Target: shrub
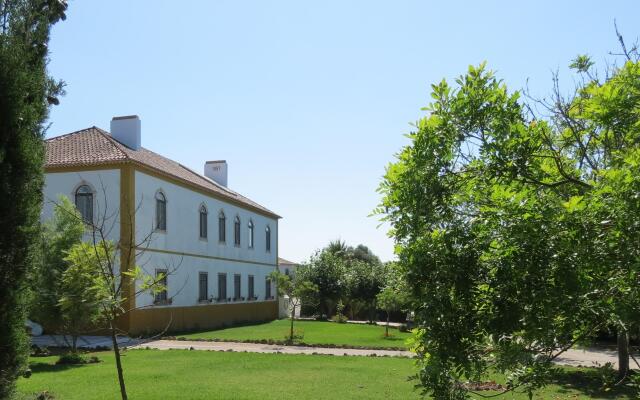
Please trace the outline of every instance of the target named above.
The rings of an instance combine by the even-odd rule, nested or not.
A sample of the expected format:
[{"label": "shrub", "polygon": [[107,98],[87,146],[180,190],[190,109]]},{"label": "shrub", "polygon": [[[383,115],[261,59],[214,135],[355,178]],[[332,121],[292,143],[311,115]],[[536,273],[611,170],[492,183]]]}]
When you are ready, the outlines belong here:
[{"label": "shrub", "polygon": [[80,365],[85,364],[96,363],[100,362],[99,358],[95,356],[86,357],[82,354],[78,352],[70,352],[64,354],[60,356],[56,362],[57,365]]},{"label": "shrub", "polygon": [[343,312],[345,308],[345,306],[342,301],[339,301],[336,307],[337,311],[336,315],[330,318],[333,322],[342,323],[346,323],[348,319],[344,314]]}]

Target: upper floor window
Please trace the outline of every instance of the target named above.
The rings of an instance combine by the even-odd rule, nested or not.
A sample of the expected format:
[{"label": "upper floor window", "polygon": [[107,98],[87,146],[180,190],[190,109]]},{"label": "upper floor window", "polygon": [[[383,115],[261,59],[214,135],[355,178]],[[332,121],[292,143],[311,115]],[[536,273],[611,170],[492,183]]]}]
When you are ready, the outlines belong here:
[{"label": "upper floor window", "polygon": [[241,224],[239,216],[236,216],[234,222],[234,245],[236,246],[240,246],[241,244]]},{"label": "upper floor window", "polygon": [[271,251],[271,231],[269,226],[267,226],[265,230],[265,243],[266,251],[269,252]]},{"label": "upper floor window", "polygon": [[249,248],[253,248],[254,246],[254,225],[252,221],[250,219],[248,226],[249,235],[248,238],[248,244]]},{"label": "upper floor window", "polygon": [[165,195],[159,191],[156,195],[156,229],[164,231],[166,230],[166,203],[167,203]]},{"label": "upper floor window", "polygon": [[75,193],[75,204],[80,213],[80,214],[84,221],[89,222],[93,222],[93,192],[88,185],[82,185],[78,187]]},{"label": "upper floor window", "polygon": [[199,224],[200,238],[206,239],[207,237],[208,231],[207,233],[208,214],[206,206],[204,204],[200,206],[199,215]]},{"label": "upper floor window", "polygon": [[223,211],[220,211],[219,216],[218,214],[219,232],[219,242],[224,243],[226,242],[226,219],[225,215]]}]

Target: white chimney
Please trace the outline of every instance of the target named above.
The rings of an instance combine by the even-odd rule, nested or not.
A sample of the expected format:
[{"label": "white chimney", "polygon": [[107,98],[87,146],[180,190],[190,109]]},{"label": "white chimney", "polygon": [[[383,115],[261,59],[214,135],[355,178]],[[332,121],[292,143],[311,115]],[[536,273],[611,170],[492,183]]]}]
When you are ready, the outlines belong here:
[{"label": "white chimney", "polygon": [[206,161],[204,168],[204,175],[210,179],[227,188],[227,164],[226,160],[218,160],[216,161]]},{"label": "white chimney", "polygon": [[139,150],[141,146],[141,121],[137,115],[127,116],[113,117],[110,124],[111,135],[114,139],[133,150]]}]

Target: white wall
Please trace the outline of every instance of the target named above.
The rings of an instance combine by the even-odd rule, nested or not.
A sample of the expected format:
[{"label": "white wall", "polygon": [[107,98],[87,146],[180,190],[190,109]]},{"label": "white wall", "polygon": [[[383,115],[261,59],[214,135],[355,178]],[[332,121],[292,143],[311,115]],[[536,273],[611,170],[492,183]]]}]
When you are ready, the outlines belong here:
[{"label": "white wall", "polygon": [[[150,248],[227,258],[276,265],[277,233],[276,220],[261,215],[140,172],[135,171],[136,203],[140,208],[136,214],[136,238],[143,238],[153,230],[155,219],[155,193],[161,189],[167,198],[167,232],[156,232],[152,234]],[[204,240],[199,238],[199,209],[201,204],[205,204],[208,210],[208,238]],[[226,218],[226,244],[221,244],[218,240],[218,214],[220,210],[224,211]],[[234,219],[237,214],[241,220],[241,247],[234,247]],[[250,218],[254,224],[254,248],[248,248],[248,225]],[[271,252],[266,252],[265,229],[268,224],[271,230]]]},{"label": "white wall", "polygon": [[[177,268],[176,272],[167,276],[167,296],[173,299],[171,306],[194,306],[199,305],[199,272],[208,272],[208,297],[218,298],[218,273],[227,273],[227,286],[226,293],[228,298],[234,298],[234,274],[241,274],[241,296],[245,298],[244,302],[248,301],[248,275],[254,275],[254,295],[258,297],[258,301],[265,301],[266,278],[273,268],[268,266],[195,257],[171,255],[148,251],[138,257],[138,262],[148,275],[155,275],[155,269],[166,269],[170,270]],[[136,298],[136,307],[143,307],[152,305],[155,297],[150,293],[144,293]],[[272,296],[276,296],[275,289],[272,283]],[[217,304],[214,300],[211,304]]]},{"label": "white wall", "polygon": [[[154,275],[156,269],[177,269],[168,279],[168,296],[173,298],[172,306],[191,306],[198,305],[199,286],[199,272],[207,272],[209,280],[209,296],[217,297],[217,273],[227,273],[227,297],[233,297],[233,275],[239,273],[242,277],[242,296],[246,298],[248,294],[248,275],[254,275],[255,294],[259,301],[264,301],[266,276],[275,269],[277,262],[277,221],[242,208],[154,177],[139,171],[135,171],[136,205],[139,209],[136,214],[136,238],[138,242],[151,234],[148,246],[151,249],[191,254],[184,256],[148,251],[138,257],[137,262],[148,274]],[[155,232],[155,196],[158,190],[162,190],[167,200],[167,228],[165,232]],[[199,209],[201,204],[205,204],[208,211],[208,237],[205,241],[199,237]],[[226,216],[226,243],[220,243],[218,239],[218,213],[222,209]],[[234,219],[237,214],[241,220],[241,247],[234,247]],[[136,299],[136,306],[147,306],[153,304],[153,295],[144,294]],[[254,248],[248,248],[248,225],[250,218],[254,225]],[[271,252],[266,252],[265,229],[268,223],[271,230]],[[205,257],[218,257],[237,261],[208,258]],[[274,287],[271,295],[276,295]],[[189,256],[198,255],[203,257]]]},{"label": "white wall", "polygon": [[115,169],[106,170],[73,172],[45,173],[45,183],[43,191],[44,198],[43,208],[41,216],[42,221],[49,220],[53,215],[54,206],[60,195],[67,196],[74,204],[76,189],[83,184],[88,184],[94,192],[94,222],[98,223],[106,213],[108,217],[104,224],[109,227],[108,239],[118,242],[120,233],[119,215],[120,201],[120,169]]}]

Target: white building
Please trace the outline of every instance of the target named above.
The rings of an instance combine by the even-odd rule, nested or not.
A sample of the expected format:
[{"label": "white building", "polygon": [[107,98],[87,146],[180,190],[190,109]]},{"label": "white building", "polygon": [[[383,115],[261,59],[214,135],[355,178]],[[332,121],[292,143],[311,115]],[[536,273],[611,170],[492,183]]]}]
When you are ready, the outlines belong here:
[{"label": "white building", "polygon": [[[168,325],[170,330],[204,329],[240,322],[275,319],[278,315],[277,295],[267,276],[278,266],[278,215],[264,207],[227,188],[227,165],[225,161],[207,162],[204,167],[204,176],[141,146],[141,123],[137,116],[113,118],[110,133],[94,127],[46,140],[46,156],[43,219],[50,218],[58,195],[68,196],[77,206],[84,218],[95,221],[102,218],[112,225],[108,238],[116,242],[132,237],[138,246],[135,261],[149,276],[167,271],[166,292],[155,295],[145,293],[130,300],[129,307],[136,309],[127,314],[121,323],[123,329],[133,334],[164,330]],[[131,263],[123,256],[121,263],[126,269]]]},{"label": "white building", "polygon": [[282,258],[278,258],[278,267],[280,272],[287,275],[291,275],[295,274],[296,269],[298,266],[298,264],[288,260]]}]

